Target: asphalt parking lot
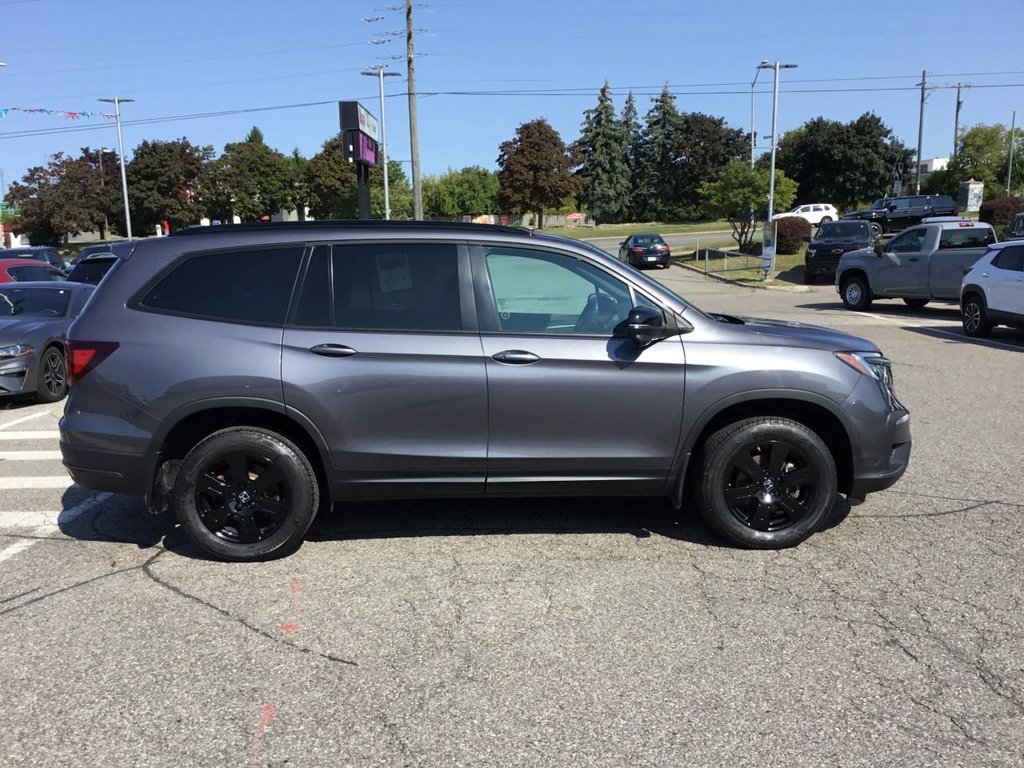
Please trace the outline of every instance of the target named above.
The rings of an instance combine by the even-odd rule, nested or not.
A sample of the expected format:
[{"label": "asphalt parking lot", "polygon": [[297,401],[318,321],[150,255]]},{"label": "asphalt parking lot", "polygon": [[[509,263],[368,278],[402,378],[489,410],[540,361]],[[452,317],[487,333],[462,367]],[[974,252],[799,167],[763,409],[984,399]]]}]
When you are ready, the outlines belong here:
[{"label": "asphalt parking lot", "polygon": [[145,515],[140,501],[73,487],[60,465],[56,432],[60,407],[4,402],[0,420],[0,764],[7,766],[697,766],[1018,766],[1024,763],[1024,548],[1021,385],[1024,333],[998,329],[989,341],[967,341],[951,304],[915,310],[883,301],[862,315],[845,311],[829,285],[788,292],[732,287],[675,267],[655,275],[706,309],[831,326],[873,339],[894,362],[897,393],[910,409],[915,443],[910,469],[898,485],[854,507],[839,503],[827,527],[795,550],[753,553],[728,547],[692,516],[658,500],[605,499],[344,504],[316,524],[298,554],[271,563],[235,565],[207,561],[175,531],[171,518]]}]

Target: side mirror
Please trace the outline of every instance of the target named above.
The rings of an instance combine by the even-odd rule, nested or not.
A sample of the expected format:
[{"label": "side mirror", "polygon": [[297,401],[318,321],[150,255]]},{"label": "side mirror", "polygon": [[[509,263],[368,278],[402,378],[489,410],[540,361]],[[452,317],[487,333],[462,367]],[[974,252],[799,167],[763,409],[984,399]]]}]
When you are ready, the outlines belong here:
[{"label": "side mirror", "polygon": [[678,331],[665,325],[664,316],[662,311],[649,307],[641,306],[630,310],[627,322],[628,334],[639,347],[644,348],[658,341],[678,334]]}]

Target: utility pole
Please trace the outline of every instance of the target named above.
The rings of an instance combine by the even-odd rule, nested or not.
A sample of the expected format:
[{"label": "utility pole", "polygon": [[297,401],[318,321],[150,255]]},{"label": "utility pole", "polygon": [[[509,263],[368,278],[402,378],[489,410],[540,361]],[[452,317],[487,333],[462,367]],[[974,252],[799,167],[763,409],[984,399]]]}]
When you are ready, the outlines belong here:
[{"label": "utility pole", "polygon": [[414,219],[418,221],[423,220],[422,188],[421,188],[416,104],[415,72],[413,30],[413,5],[412,0],[406,0],[407,73],[408,87],[408,104],[410,131],[412,185],[413,185]]},{"label": "utility pole", "polygon": [[915,180],[915,194],[919,195],[921,186],[920,182],[922,159],[923,129],[925,105],[926,93],[926,71],[922,70],[920,103],[919,130],[915,172],[914,176]]},{"label": "utility pole", "polygon": [[1012,176],[1015,141],[1015,117],[1016,113],[1014,109],[1012,114],[1010,134],[1009,133],[1010,142],[1008,168],[1007,181],[1007,196],[1010,196]]},{"label": "utility pole", "polygon": [[954,133],[953,152],[953,157],[956,158],[958,151],[958,145],[959,127],[960,113],[963,103],[961,96],[962,83],[958,83],[956,87],[957,89],[956,100]]},{"label": "utility pole", "polygon": [[122,103],[134,102],[135,99],[114,97],[116,98],[103,98],[99,99],[100,102],[113,103],[115,107],[115,114],[117,129],[121,177],[122,183],[123,199],[126,221],[127,238],[132,240],[132,230],[129,206],[128,189],[126,175],[124,153],[121,124],[120,107]]}]

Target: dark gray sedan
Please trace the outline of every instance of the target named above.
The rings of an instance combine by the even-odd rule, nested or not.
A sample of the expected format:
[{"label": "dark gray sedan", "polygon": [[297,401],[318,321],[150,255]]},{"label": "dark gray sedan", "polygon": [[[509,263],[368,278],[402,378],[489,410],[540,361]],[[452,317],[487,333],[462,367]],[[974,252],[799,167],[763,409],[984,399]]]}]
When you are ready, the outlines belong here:
[{"label": "dark gray sedan", "polygon": [[23,282],[0,285],[0,397],[34,393],[40,402],[56,402],[67,394],[68,380],[65,353],[66,332],[71,322],[79,314],[96,286],[55,281],[51,282]]}]

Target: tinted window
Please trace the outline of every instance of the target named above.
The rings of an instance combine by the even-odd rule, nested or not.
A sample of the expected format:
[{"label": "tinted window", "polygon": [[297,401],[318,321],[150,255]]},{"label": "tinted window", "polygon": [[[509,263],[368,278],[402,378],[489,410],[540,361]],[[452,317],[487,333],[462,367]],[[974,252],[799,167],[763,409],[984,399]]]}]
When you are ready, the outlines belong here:
[{"label": "tinted window", "polygon": [[143,298],[141,304],[150,308],[210,319],[267,324],[283,324],[303,251],[301,246],[258,250],[239,250],[201,254],[182,261]]},{"label": "tinted window", "polygon": [[996,241],[994,231],[988,227],[965,227],[954,229],[943,229],[940,236],[939,249],[976,248],[984,248]]},{"label": "tinted window", "polygon": [[601,335],[611,335],[614,328],[627,318],[632,305],[628,286],[588,263],[559,254],[493,247],[486,250],[485,259],[497,316],[497,326],[502,332]]},{"label": "tinted window", "polygon": [[425,331],[462,331],[458,252],[457,245],[446,243],[373,243],[316,248],[311,258],[296,314],[296,323],[305,326],[329,326],[345,329]]},{"label": "tinted window", "polygon": [[855,239],[860,238],[865,239],[869,239],[869,229],[867,223],[855,221],[845,221],[843,222],[827,222],[822,224],[819,229],[817,237],[820,239],[837,238],[844,238]]},{"label": "tinted window", "polygon": [[1014,246],[1002,249],[992,262],[993,266],[1001,269],[1015,271],[1024,271],[1024,246]]},{"label": "tinted window", "polygon": [[67,308],[70,295],[70,291],[65,289],[0,287],[0,317],[20,316],[33,317],[52,317],[63,316]]},{"label": "tinted window", "polygon": [[85,283],[97,286],[116,261],[116,257],[102,258],[104,257],[96,257],[81,262],[72,269],[67,278],[71,282]]},{"label": "tinted window", "polygon": [[26,264],[25,266],[16,266],[7,268],[7,273],[14,281],[38,281],[63,280],[64,276],[47,265]]},{"label": "tinted window", "polygon": [[1015,217],[1008,230],[1007,235],[1018,236],[1024,235],[1024,214],[1017,214]]}]

